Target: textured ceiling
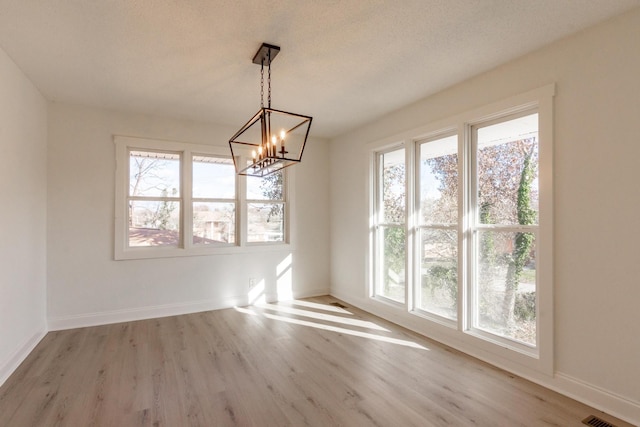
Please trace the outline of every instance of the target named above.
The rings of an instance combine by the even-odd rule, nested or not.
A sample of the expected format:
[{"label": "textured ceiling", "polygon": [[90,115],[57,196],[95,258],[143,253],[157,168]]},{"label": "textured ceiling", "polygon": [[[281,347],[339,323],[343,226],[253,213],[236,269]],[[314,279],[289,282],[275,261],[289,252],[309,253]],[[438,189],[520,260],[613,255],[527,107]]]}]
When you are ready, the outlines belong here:
[{"label": "textured ceiling", "polygon": [[49,100],[223,124],[239,128],[259,107],[259,67],[250,61],[262,42],[280,45],[282,50],[272,65],[273,107],[313,116],[312,135],[334,136],[579,30],[640,5],[640,0],[216,0],[0,0],[0,45]]}]

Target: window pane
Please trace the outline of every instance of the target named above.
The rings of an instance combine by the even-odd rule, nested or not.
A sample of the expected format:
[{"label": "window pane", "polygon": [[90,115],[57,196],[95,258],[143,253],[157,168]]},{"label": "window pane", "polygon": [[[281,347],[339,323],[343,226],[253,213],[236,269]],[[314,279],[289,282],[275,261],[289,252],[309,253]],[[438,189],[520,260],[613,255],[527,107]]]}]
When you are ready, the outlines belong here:
[{"label": "window pane", "polygon": [[380,255],[382,258],[380,265],[382,269],[378,293],[386,297],[399,302],[405,302],[405,229],[402,227],[381,227],[382,233],[382,246]]},{"label": "window pane", "polygon": [[458,265],[457,252],[458,239],[456,230],[421,229],[420,234],[420,286],[417,296],[417,307],[423,310],[454,320],[457,318],[457,302],[458,290],[457,269]]},{"label": "window pane", "polygon": [[138,151],[131,151],[129,158],[129,196],[158,197],[180,197],[180,155],[173,153]]},{"label": "window pane", "polygon": [[224,243],[226,244],[235,242],[235,203],[202,203],[198,202],[193,204],[193,245],[204,245]]},{"label": "window pane", "polygon": [[485,331],[532,345],[536,345],[536,280],[535,239],[533,233],[490,231],[479,231],[476,250],[478,266],[474,326]]},{"label": "window pane", "polygon": [[180,203],[176,201],[137,201],[129,200],[129,231],[128,242],[130,247],[139,246],[178,246],[180,242],[179,223],[180,225]]},{"label": "window pane", "polygon": [[538,220],[538,113],[477,129],[478,153],[477,152],[478,208],[479,222],[483,224],[537,224]]},{"label": "window pane", "polygon": [[419,179],[420,193],[420,221],[424,224],[456,224],[458,215],[458,175],[457,136],[452,136],[420,144],[420,175]]},{"label": "window pane", "polygon": [[193,156],[193,197],[198,198],[221,199],[231,199],[235,198],[235,171],[232,159],[209,156]]},{"label": "window pane", "polygon": [[247,236],[247,241],[252,243],[259,242],[280,242],[284,241],[284,203],[249,203],[247,208],[248,220],[247,227],[248,231]]},{"label": "window pane", "polygon": [[383,223],[405,223],[405,153],[404,148],[379,155],[382,169],[381,173],[382,185],[382,203]]},{"label": "window pane", "polygon": [[283,186],[284,170],[279,171],[264,177],[257,177],[247,176],[247,200],[283,200]]}]

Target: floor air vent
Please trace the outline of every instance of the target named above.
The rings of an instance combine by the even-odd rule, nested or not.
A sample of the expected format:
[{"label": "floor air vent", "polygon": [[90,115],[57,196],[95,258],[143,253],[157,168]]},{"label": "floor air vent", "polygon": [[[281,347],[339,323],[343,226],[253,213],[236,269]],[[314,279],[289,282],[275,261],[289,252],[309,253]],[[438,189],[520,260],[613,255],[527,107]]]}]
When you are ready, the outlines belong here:
[{"label": "floor air vent", "polygon": [[588,425],[588,426],[599,427],[616,427],[615,425],[610,423],[595,416],[591,415],[583,420],[582,423]]},{"label": "floor air vent", "polygon": [[338,302],[331,302],[329,305],[344,309],[347,308],[346,306]]}]

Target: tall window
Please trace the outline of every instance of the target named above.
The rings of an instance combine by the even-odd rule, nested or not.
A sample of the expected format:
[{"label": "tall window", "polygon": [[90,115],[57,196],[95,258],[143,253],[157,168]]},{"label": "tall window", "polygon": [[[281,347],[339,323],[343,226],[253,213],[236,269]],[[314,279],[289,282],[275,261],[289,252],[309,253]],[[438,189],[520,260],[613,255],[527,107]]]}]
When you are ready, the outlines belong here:
[{"label": "tall window", "polygon": [[236,251],[252,244],[281,244],[287,242],[287,211],[286,172],[283,170],[263,178],[248,178],[236,175],[233,160],[225,149],[201,145],[116,136],[115,140],[117,161],[116,184],[115,259],[121,259],[195,255]]},{"label": "tall window", "polygon": [[421,141],[417,146],[417,170],[416,187],[418,217],[417,232],[418,255],[415,304],[417,309],[453,320],[457,319],[458,295],[458,212],[459,186],[458,141],[457,134]]},{"label": "tall window", "polygon": [[519,117],[510,117],[477,125],[472,128],[473,145],[472,202],[474,214],[471,225],[473,239],[472,300],[472,328],[531,346],[536,346],[536,263],[539,195],[538,184],[538,113],[529,113]]},{"label": "tall window", "polygon": [[404,147],[377,154],[377,180],[375,225],[376,253],[375,294],[397,302],[405,302],[406,270],[406,215],[405,152]]},{"label": "tall window", "polygon": [[508,359],[545,372],[551,372],[553,357],[552,175],[552,85],[439,122],[441,127],[427,127],[418,138],[395,137],[404,141],[401,147],[374,151],[371,257],[373,297],[405,309],[408,315],[419,315],[454,342],[494,352]]}]

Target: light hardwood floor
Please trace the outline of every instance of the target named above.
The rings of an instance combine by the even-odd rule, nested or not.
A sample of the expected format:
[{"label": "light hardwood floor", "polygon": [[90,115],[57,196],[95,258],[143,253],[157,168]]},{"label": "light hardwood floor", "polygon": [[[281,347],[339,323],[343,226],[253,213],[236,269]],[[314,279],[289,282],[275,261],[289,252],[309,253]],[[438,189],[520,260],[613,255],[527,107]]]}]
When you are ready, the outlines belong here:
[{"label": "light hardwood floor", "polygon": [[620,427],[629,425],[570,399],[509,374],[359,310],[330,304],[338,301],[328,296],[289,302],[209,312],[49,333],[0,389],[0,426],[305,426],[583,426],[581,420],[592,413]]}]

